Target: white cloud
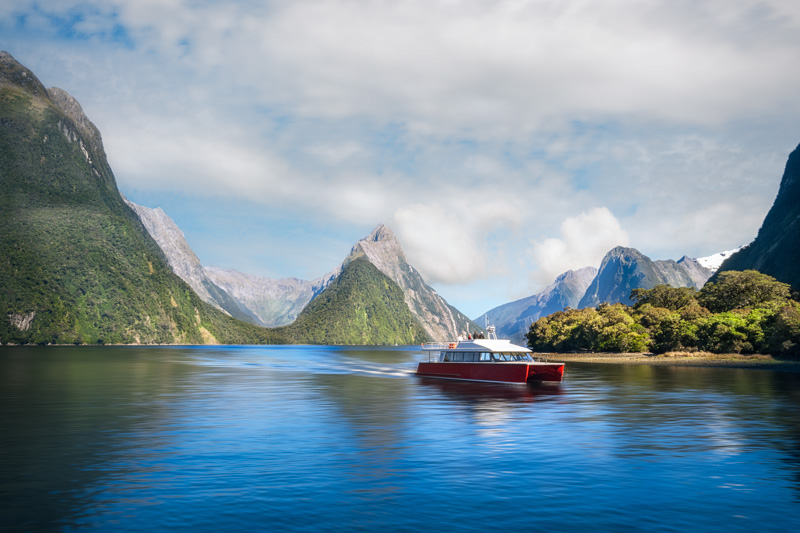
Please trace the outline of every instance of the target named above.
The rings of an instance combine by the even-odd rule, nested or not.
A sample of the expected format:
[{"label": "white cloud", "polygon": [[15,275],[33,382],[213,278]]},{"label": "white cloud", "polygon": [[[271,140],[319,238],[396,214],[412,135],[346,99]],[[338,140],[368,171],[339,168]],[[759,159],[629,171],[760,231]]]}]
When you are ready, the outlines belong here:
[{"label": "white cloud", "polygon": [[459,196],[454,196],[443,202],[419,203],[401,206],[394,214],[392,225],[405,250],[409,263],[415,266],[429,283],[465,284],[487,276],[492,271],[502,267],[502,255],[499,248],[490,238],[493,233],[513,230],[519,221],[517,215],[519,203],[513,199],[502,201],[487,201],[475,191],[469,191]]},{"label": "white cloud", "polygon": [[[50,85],[59,85],[75,96],[102,132],[112,166],[123,190],[170,191],[175,196],[221,196],[285,213],[293,225],[308,219],[335,232],[338,228],[389,222],[408,250],[409,259],[431,282],[466,283],[506,269],[502,280],[518,297],[531,266],[517,266],[533,239],[537,282],[544,285],[566,269],[596,264],[620,235],[654,258],[709,254],[738,245],[756,231],[775,195],[785,157],[800,139],[800,109],[794,104],[800,91],[800,3],[780,0],[611,1],[511,0],[236,1],[144,0],[8,0],[0,5],[0,30],[15,56]],[[65,40],[71,20],[82,34]],[[333,266],[341,257],[319,259]]]},{"label": "white cloud", "polygon": [[531,256],[535,269],[531,274],[532,280],[540,287],[550,283],[559,275],[567,271],[589,266],[599,267],[601,260],[608,251],[616,246],[627,246],[629,241],[627,233],[609,210],[604,207],[598,207],[574,217],[567,218],[562,224],[560,238],[549,238],[539,241],[532,241]]}]

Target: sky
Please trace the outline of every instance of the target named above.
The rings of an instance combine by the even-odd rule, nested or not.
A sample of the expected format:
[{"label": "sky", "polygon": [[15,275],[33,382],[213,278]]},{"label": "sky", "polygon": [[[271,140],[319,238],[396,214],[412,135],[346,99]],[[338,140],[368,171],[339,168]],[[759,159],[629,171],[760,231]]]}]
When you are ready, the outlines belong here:
[{"label": "sky", "polygon": [[788,154],[800,143],[800,4],[794,0],[403,0],[104,0],[4,0],[0,6],[0,45],[50,87],[60,87],[76,98],[99,129],[120,189],[133,203],[162,208],[175,220],[202,263],[268,277],[314,279],[334,269],[358,240],[382,222],[399,238],[410,264],[450,303],[472,318],[498,305],[536,293],[566,270],[598,265],[613,246],[632,246],[655,260],[706,256],[751,242],[776,195]]}]

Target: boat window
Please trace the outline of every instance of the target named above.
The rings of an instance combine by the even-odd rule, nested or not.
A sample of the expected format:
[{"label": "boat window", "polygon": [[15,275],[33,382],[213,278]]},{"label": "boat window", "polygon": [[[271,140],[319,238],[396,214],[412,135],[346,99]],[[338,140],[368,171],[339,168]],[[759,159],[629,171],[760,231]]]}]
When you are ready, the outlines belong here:
[{"label": "boat window", "polygon": [[480,361],[490,361],[491,359],[491,354],[487,352],[483,352],[481,353],[480,354]]},{"label": "boat window", "polygon": [[444,353],[443,357],[443,361],[445,362],[449,362],[451,360],[450,358],[450,354],[448,353]]},{"label": "boat window", "polygon": [[478,359],[479,354],[474,352],[466,354],[465,361],[476,362]]},{"label": "boat window", "polygon": [[457,352],[453,354],[453,361],[458,362],[463,361],[463,356],[464,356],[463,352]]}]

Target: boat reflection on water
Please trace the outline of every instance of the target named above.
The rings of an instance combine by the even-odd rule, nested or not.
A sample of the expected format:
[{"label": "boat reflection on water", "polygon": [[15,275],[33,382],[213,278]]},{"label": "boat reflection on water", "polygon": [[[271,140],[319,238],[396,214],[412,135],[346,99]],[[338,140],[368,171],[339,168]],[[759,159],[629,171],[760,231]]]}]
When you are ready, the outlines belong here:
[{"label": "boat reflection on water", "polygon": [[430,377],[418,376],[418,380],[423,386],[431,388],[452,399],[470,402],[478,402],[502,400],[511,403],[529,403],[547,397],[557,396],[563,393],[561,383],[545,383],[525,385],[451,380],[444,380]]}]

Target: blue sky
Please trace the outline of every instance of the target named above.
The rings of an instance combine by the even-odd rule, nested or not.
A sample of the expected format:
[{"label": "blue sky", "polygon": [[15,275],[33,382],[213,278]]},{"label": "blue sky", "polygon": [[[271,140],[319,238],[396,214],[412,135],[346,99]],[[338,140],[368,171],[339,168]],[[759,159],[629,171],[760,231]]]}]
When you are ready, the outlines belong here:
[{"label": "blue sky", "polygon": [[315,278],[335,268],[353,244],[382,222],[393,228],[410,261],[449,302],[473,318],[494,306],[537,292],[563,271],[598,264],[612,246],[629,245],[656,259],[705,256],[751,242],[774,199],[787,156],[800,142],[800,69],[800,4],[793,1],[639,1],[411,0],[191,1],[187,0],[29,1],[5,0],[0,7],[0,45],[49,86],[59,86],[72,94],[99,128],[121,191],[135,203],[162,208],[177,222],[203,263],[270,277]]}]

